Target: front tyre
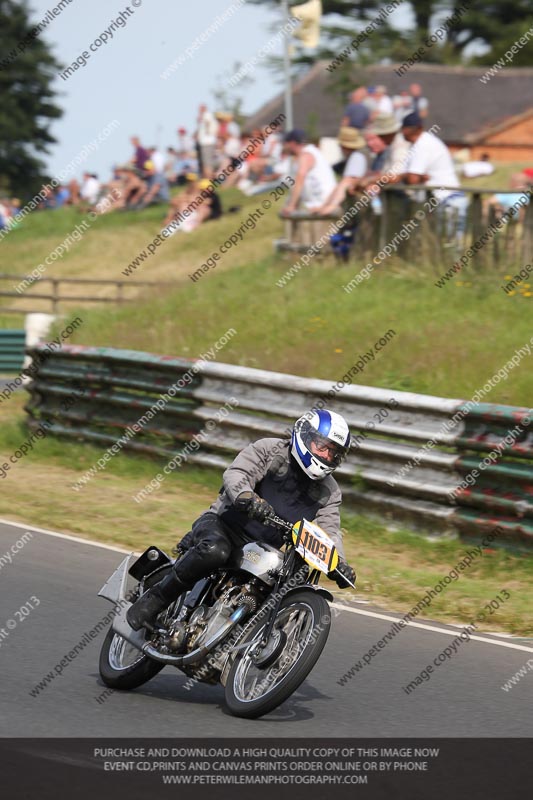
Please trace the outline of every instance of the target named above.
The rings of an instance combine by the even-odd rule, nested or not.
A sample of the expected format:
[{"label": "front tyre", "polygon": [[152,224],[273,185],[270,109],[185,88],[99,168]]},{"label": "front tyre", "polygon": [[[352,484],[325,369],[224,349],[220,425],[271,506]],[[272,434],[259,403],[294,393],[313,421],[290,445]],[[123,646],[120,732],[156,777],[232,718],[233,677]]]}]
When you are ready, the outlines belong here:
[{"label": "front tyre", "polygon": [[327,641],[331,622],[329,605],[325,599],[313,590],[299,590],[286,597],[279,607],[271,636],[265,648],[260,649],[259,644],[266,623],[259,621],[251,630],[243,642],[249,641],[250,645],[237,656],[230,670],[225,689],[225,696],[227,707],[233,715],[246,718],[256,718],[268,713],[285,701],[303,682],[317,661]]}]

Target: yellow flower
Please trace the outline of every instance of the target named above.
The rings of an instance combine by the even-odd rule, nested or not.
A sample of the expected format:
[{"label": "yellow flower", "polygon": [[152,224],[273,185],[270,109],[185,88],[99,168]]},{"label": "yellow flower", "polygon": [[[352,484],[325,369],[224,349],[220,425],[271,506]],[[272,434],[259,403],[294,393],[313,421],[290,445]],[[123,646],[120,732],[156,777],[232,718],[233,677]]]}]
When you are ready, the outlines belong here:
[{"label": "yellow flower", "polygon": [[463,282],[461,281],[456,281],[456,285],[459,286],[463,286]]},{"label": "yellow flower", "polygon": [[342,353],[343,351],[343,350],[339,348],[335,348],[334,352],[337,353]]},{"label": "yellow flower", "polygon": [[505,280],[509,280],[512,279],[513,276],[509,275],[505,275],[504,278]]},{"label": "yellow flower", "polygon": [[512,290],[508,292],[508,295],[511,296],[516,294],[517,293],[513,290]]},{"label": "yellow flower", "polygon": [[525,292],[524,295],[525,297],[529,297],[533,296],[533,293],[531,292]]}]

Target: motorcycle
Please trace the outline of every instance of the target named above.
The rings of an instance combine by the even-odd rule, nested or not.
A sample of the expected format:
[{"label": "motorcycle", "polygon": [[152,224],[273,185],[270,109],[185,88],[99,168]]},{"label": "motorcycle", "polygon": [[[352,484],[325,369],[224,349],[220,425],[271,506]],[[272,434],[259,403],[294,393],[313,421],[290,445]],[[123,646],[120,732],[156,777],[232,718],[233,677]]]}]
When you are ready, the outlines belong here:
[{"label": "motorcycle", "polygon": [[[99,671],[105,685],[114,689],[130,690],[144,684],[167,665],[177,667],[193,681],[224,685],[226,706],[233,715],[246,718],[258,718],[279,706],[302,684],[319,658],[329,635],[331,621],[329,603],[333,598],[331,593],[318,585],[320,575],[335,572],[339,557],[333,540],[317,525],[304,519],[294,524],[275,515],[267,520],[283,533],[282,551],[266,543],[252,540],[233,550],[230,561],[207,577],[200,580],[159,615],[152,629],[132,630],[126,619],[126,613],[132,602],[164,577],[173,567],[174,561],[159,548],[151,546],[130,566],[133,553],[126,557],[97,594],[114,603],[116,612],[101,649]],[[128,575],[137,583],[128,591]]]}]

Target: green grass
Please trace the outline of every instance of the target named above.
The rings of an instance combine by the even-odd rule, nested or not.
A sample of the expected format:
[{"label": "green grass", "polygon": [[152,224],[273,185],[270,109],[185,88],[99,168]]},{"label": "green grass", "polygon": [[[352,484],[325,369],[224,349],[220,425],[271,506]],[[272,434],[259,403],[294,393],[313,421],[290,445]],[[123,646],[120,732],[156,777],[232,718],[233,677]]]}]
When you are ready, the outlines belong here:
[{"label": "green grass", "polygon": [[[459,398],[468,398],[532,336],[529,321],[533,304],[532,284],[525,282],[514,296],[507,296],[501,288],[511,268],[466,271],[440,289],[434,285],[444,270],[429,260],[423,269],[390,258],[349,295],[342,289],[367,262],[355,258],[347,265],[338,265],[332,257],[314,260],[281,289],[275,284],[297,258],[273,253],[272,241],[283,232],[276,205],[259,220],[255,230],[248,230],[242,242],[224,255],[218,265],[194,283],[188,278],[261,203],[261,198],[245,198],[234,189],[222,195],[226,207],[237,202],[243,209],[206,225],[191,235],[175,234],[127,280],[133,286],[137,280],[174,280],[177,289],[144,291],[140,300],[130,306],[64,307],[64,324],[78,312],[85,323],[71,338],[72,343],[114,346],[194,358],[211,347],[231,325],[238,333],[218,355],[220,361],[336,381],[390,328],[397,334],[357,378],[364,384]],[[143,212],[116,212],[97,219],[94,226],[47,274],[123,279],[122,270],[159,231],[163,209],[153,208]],[[74,209],[33,215],[2,241],[7,263],[18,274],[26,273],[72,229],[81,215]],[[487,401],[527,406],[531,401],[532,372],[522,365],[491,391]],[[1,327],[20,327],[20,316],[0,314]],[[514,172],[516,164],[504,168]]]},{"label": "green grass", "polygon": [[[161,487],[139,505],[131,498],[154,477],[162,464],[157,459],[141,458],[121,452],[78,493],[70,487],[102,456],[103,448],[47,438],[37,441],[32,451],[14,465],[1,481],[0,515],[12,520],[67,532],[94,540],[140,550],[153,543],[168,551],[188,531],[193,520],[209,506],[216,496],[220,485],[220,472],[213,470],[196,468],[186,465],[170,475]],[[372,603],[405,614],[458,563],[472,546],[456,540],[431,542],[405,529],[392,530],[383,523],[359,514],[347,513],[342,516],[346,556],[358,572],[357,592],[339,593],[345,598],[367,599]],[[470,622],[503,588],[510,592],[511,598],[479,628],[494,632],[499,630],[525,636],[533,635],[533,559],[529,556],[487,549],[457,580],[448,585],[418,617],[459,623]],[[22,414],[23,394],[18,392],[2,404],[3,425],[0,429],[0,465],[28,437]],[[336,587],[325,580],[329,588]]]},{"label": "green grass", "polygon": [[[194,283],[188,278],[255,209],[262,198],[244,198],[234,190],[223,195],[225,205],[240,204],[243,210],[206,225],[192,235],[173,235],[129,280],[175,280],[176,289],[146,293],[134,306],[77,307],[67,304],[58,330],[79,313],[85,323],[69,340],[74,343],[120,347],[193,358],[209,349],[230,326],[238,332],[218,355],[219,361],[336,381],[391,328],[397,333],[357,379],[363,384],[468,399],[531,337],[531,299],[523,290],[510,298],[500,289],[508,269],[465,272],[441,290],[433,285],[443,270],[429,259],[425,268],[389,260],[349,295],[342,289],[367,262],[355,259],[341,266],[330,257],[311,262],[283,289],[275,284],[297,258],[273,254],[272,241],[283,233],[275,205],[213,271]],[[131,499],[158,471],[157,460],[121,453],[79,493],[69,488],[102,454],[97,447],[47,438],[42,441],[3,478],[0,512],[8,517],[138,549],[152,541],[167,549],[188,530],[192,520],[211,503],[220,485],[219,473],[184,466],[140,506]],[[347,554],[359,573],[357,596],[405,613],[451,569],[469,546],[456,540],[431,543],[407,530],[392,531],[382,522],[348,513],[343,517]],[[513,596],[485,627],[532,635],[531,594],[533,563],[531,557],[496,551],[486,554],[432,603],[426,617],[467,623],[504,587]],[[116,213],[102,217],[70,252],[47,271],[46,275],[122,279],[122,271],[159,231],[163,210],[155,208],[142,212]],[[22,275],[32,270],[83,218],[76,210],[68,209],[48,214],[35,214],[3,241],[3,269]],[[27,436],[20,394],[1,404],[0,458],[10,455]],[[487,395],[487,401],[524,405],[531,404],[531,370],[526,359]],[[0,313],[0,327],[21,327],[22,317]]]}]

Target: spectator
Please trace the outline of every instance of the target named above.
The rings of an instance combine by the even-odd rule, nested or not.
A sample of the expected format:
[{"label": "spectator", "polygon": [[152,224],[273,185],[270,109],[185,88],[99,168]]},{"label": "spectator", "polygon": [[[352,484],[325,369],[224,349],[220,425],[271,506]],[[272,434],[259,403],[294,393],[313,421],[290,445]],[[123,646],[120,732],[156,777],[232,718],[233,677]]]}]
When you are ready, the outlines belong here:
[{"label": "spectator", "polygon": [[194,148],[194,144],[192,139],[187,133],[186,128],[182,127],[177,129],[178,137],[178,145],[177,150],[178,154],[181,158],[185,158]]},{"label": "spectator", "polygon": [[410,86],[410,104],[407,113],[417,113],[422,119],[426,118],[428,114],[429,104],[428,100],[422,96],[422,89],[419,83],[412,83]]},{"label": "spectator", "polygon": [[204,177],[211,177],[215,166],[215,148],[217,140],[218,125],[212,113],[208,111],[207,106],[203,104],[199,106],[198,124],[196,137],[199,153],[200,171]]},{"label": "spectator", "polygon": [[402,90],[398,95],[393,96],[393,112],[398,122],[402,122],[404,117],[413,110],[412,107],[412,99],[407,90]]},{"label": "spectator", "polygon": [[498,193],[490,196],[487,202],[487,207],[493,209],[497,218],[499,218],[514,206],[516,208],[517,203],[521,203],[518,216],[510,217],[508,221],[523,221],[525,214],[525,203],[529,203],[529,194],[527,190],[527,177],[522,173],[516,173],[511,176],[509,185],[513,193]]},{"label": "spectator", "polygon": [[[409,152],[406,167],[402,177],[407,184],[423,184],[429,187],[433,187],[432,194],[438,202],[440,211],[451,222],[452,217],[457,217],[456,233],[464,231],[468,201],[466,195],[458,189],[459,183],[451,155],[445,143],[431,132],[423,130],[422,118],[414,112],[403,119],[402,132],[405,138],[412,146]],[[448,234],[452,226],[448,225]]]},{"label": "spectator", "polygon": [[150,160],[145,163],[144,167],[146,183],[146,190],[144,194],[140,196],[136,206],[139,208],[144,208],[153,203],[163,202],[168,203],[170,198],[168,180],[162,171],[158,171],[154,162]]},{"label": "spectator", "polygon": [[[217,192],[212,190],[212,185],[209,179],[197,180],[197,175],[191,174],[187,176],[189,184],[182,193],[172,198],[167,216],[164,221],[163,226],[170,234],[180,231],[189,234],[205,221],[217,219],[222,215],[222,207]],[[210,189],[206,198],[205,194],[207,189]],[[196,208],[191,208],[192,204]]]},{"label": "spectator", "polygon": [[375,87],[374,98],[374,108],[372,114],[372,118],[374,118],[380,114],[393,114],[393,104],[391,99],[387,93],[387,88],[383,85],[379,85]]},{"label": "spectator", "polygon": [[149,160],[153,163],[156,173],[163,173],[165,165],[165,157],[163,153],[154,146],[149,148]]},{"label": "spectator", "polygon": [[346,106],[341,122],[341,127],[352,127],[360,129],[364,128],[370,119],[370,111],[367,105],[363,102],[367,96],[367,91],[365,87],[360,87],[351,93],[350,98],[351,102]]},{"label": "spectator", "polygon": [[494,167],[490,162],[490,156],[486,153],[481,156],[480,160],[472,161],[468,161],[463,164],[462,171],[463,175],[468,178],[473,178],[490,175],[494,172]]},{"label": "spectator", "polygon": [[139,138],[137,136],[133,136],[130,140],[132,145],[134,148],[134,156],[132,160],[133,164],[140,174],[142,174],[143,168],[144,163],[149,159],[149,155],[148,150],[141,146]]},{"label": "spectator", "polygon": [[81,199],[93,206],[97,201],[100,190],[100,183],[96,175],[88,172],[85,172],[83,176],[83,180],[80,192]]},{"label": "spectator", "polygon": [[377,181],[386,174],[390,172],[397,173],[399,169],[403,172],[403,168],[407,161],[410,145],[405,139],[401,132],[401,123],[391,114],[383,114],[376,117],[365,133],[369,147],[376,155],[371,165],[371,171],[365,178],[359,181],[359,188],[364,188]]},{"label": "spectator", "polygon": [[287,152],[297,159],[295,184],[292,188],[289,201],[281,213],[285,215],[291,215],[301,203],[307,211],[316,211],[323,206],[334,190],[336,185],[335,176],[332,168],[324,156],[316,146],[306,142],[306,136],[304,130],[294,129],[285,135],[285,143]]},{"label": "spectator", "polygon": [[338,137],[338,141],[346,160],[341,181],[337,185],[317,212],[323,215],[330,214],[342,204],[348,190],[356,185],[358,181],[364,177],[367,171],[368,163],[364,150],[366,146],[365,138],[358,130],[352,127],[341,127]]}]

